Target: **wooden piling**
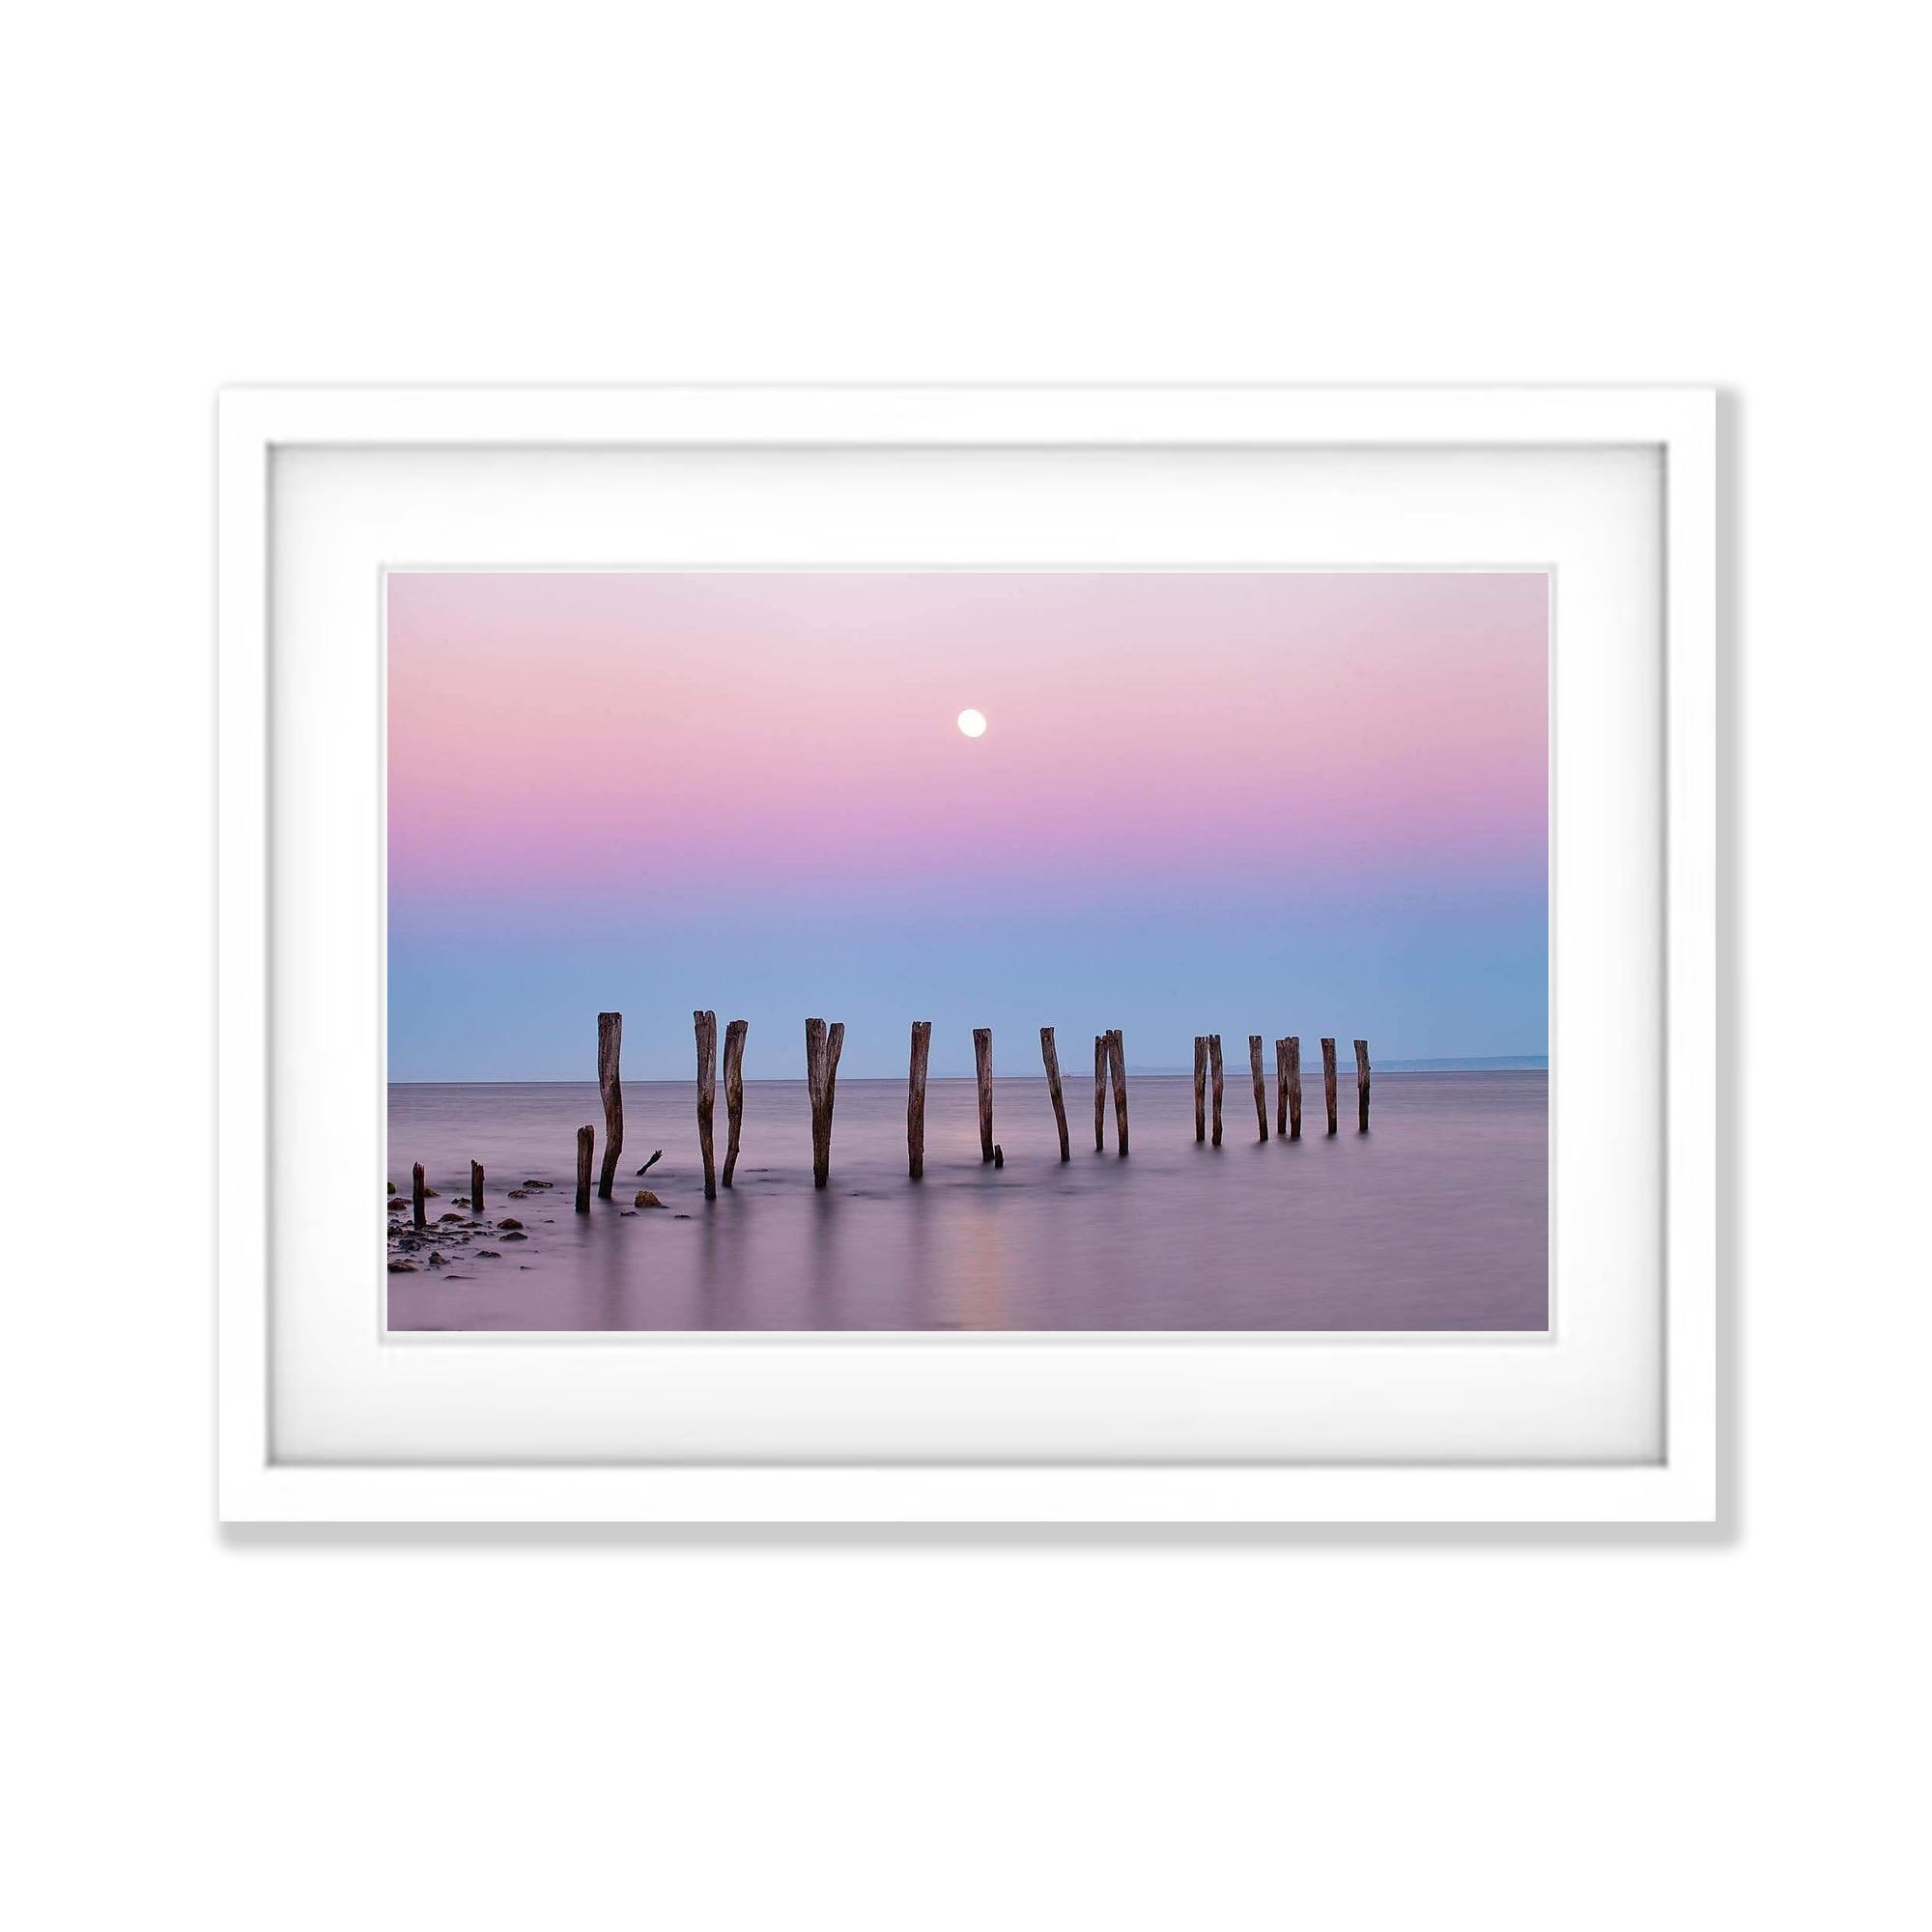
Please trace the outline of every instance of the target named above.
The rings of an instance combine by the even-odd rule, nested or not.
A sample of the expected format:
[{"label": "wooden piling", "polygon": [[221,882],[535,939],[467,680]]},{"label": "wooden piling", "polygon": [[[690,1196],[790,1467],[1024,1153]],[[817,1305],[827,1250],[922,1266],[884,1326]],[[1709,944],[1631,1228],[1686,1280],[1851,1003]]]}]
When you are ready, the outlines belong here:
[{"label": "wooden piling", "polygon": [[717,1024],[715,1011],[707,1009],[694,1010],[696,1062],[696,1115],[706,1201],[715,1200],[717,1192],[714,1159],[714,1127],[717,1047]]},{"label": "wooden piling", "polygon": [[1289,1083],[1288,1039],[1284,1037],[1275,1041],[1277,1076],[1277,1108],[1276,1130],[1277,1138],[1285,1138],[1288,1132],[1288,1089]]},{"label": "wooden piling", "polygon": [[1326,1110],[1327,1132],[1330,1136],[1337,1134],[1337,1070],[1335,1038],[1322,1037],[1321,1043],[1323,1067],[1324,1094]]},{"label": "wooden piling", "polygon": [[916,1180],[923,1178],[924,1148],[924,1106],[931,1026],[931,1021],[915,1021],[911,1029],[907,1121],[909,1177]]},{"label": "wooden piling", "polygon": [[1195,1036],[1193,1057],[1195,1137],[1197,1143],[1205,1142],[1207,1133],[1206,1118],[1208,1066],[1208,1047],[1206,1036]]},{"label": "wooden piling", "polygon": [[986,1028],[976,1028],[973,1033],[977,1080],[980,1134],[983,1164],[993,1160],[993,1102],[991,1031]]},{"label": "wooden piling", "polygon": [[1103,1034],[1094,1037],[1094,1121],[1095,1151],[1104,1151],[1104,1133],[1108,1063],[1108,1037]]},{"label": "wooden piling", "polygon": [[1054,1028],[1044,1025],[1040,1030],[1041,1052],[1059,1138],[1061,1159],[1064,1163],[1070,1159],[1070,1147],[1068,1127],[1065,1107],[1061,1072],[1058,1061]]},{"label": "wooden piling", "polygon": [[605,1122],[606,1145],[598,1185],[599,1199],[611,1200],[612,1185],[623,1144],[622,1097],[619,1071],[622,1015],[611,1010],[598,1014],[598,1073]]},{"label": "wooden piling", "polygon": [[842,1051],[845,1029],[843,1022],[834,1022],[828,1029],[825,1065],[824,1103],[824,1156],[828,1172],[838,1069]]},{"label": "wooden piling", "polygon": [[1223,1134],[1223,1113],[1224,1072],[1221,1037],[1217,1034],[1207,1036],[1210,1076],[1211,1097],[1211,1145],[1217,1148],[1221,1146]]},{"label": "wooden piling", "polygon": [[426,1226],[425,1194],[425,1178],[422,1163],[413,1163],[412,1178],[412,1215],[413,1228],[420,1233]]},{"label": "wooden piling", "polygon": [[586,1214],[589,1210],[595,1134],[594,1125],[585,1124],[578,1130],[577,1143],[576,1188],[574,1204],[575,1211]]},{"label": "wooden piling", "polygon": [[742,1065],[749,1022],[742,1018],[727,1023],[724,1052],[724,1072],[727,1117],[727,1145],[722,1179],[724,1188],[731,1188],[740,1149],[743,1104]]},{"label": "wooden piling", "polygon": [[1108,1036],[1110,1061],[1117,1127],[1117,1152],[1120,1157],[1126,1157],[1129,1151],[1128,1106],[1122,1032],[1116,1028]]},{"label": "wooden piling", "polygon": [[828,1185],[832,1122],[836,1091],[836,1076],[844,1035],[843,1023],[833,1023],[829,1028],[823,1018],[809,1018],[806,1022],[806,1039],[808,1083],[812,1114],[813,1187],[822,1190]]},{"label": "wooden piling", "polygon": [[1353,1042],[1356,1064],[1356,1076],[1358,1106],[1358,1130],[1366,1133],[1369,1129],[1371,1072],[1367,1039],[1356,1038]]},{"label": "wooden piling", "polygon": [[1289,1137],[1296,1141],[1301,1137],[1302,1096],[1299,1037],[1289,1037],[1287,1040],[1287,1067]]},{"label": "wooden piling", "polygon": [[1259,1138],[1264,1144],[1268,1138],[1268,1123],[1266,1100],[1266,1090],[1263,1057],[1264,1040],[1262,1036],[1249,1036],[1250,1061],[1254,1098],[1258,1117]]},{"label": "wooden piling", "polygon": [[470,1204],[472,1212],[480,1214],[484,1208],[485,1171],[481,1164],[471,1161],[470,1166]]}]

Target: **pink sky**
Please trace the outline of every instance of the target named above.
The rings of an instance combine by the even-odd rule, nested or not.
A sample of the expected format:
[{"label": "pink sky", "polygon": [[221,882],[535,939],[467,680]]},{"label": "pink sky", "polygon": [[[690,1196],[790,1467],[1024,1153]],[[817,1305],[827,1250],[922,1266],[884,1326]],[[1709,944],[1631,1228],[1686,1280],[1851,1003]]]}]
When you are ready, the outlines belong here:
[{"label": "pink sky", "polygon": [[[897,895],[993,884],[1008,895],[1126,890],[1162,866],[1270,882],[1542,876],[1547,831],[1547,583],[1540,574],[399,574],[388,581],[391,893],[449,907],[476,897],[571,903],[643,893],[684,905],[756,895]],[[954,717],[973,705],[991,721],[982,740],[961,737]]]}]

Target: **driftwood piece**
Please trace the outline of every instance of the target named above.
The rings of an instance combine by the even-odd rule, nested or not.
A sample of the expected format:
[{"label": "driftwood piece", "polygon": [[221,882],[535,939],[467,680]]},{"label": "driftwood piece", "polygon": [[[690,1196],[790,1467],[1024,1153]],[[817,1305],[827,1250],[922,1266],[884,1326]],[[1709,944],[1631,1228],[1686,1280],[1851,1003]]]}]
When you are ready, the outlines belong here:
[{"label": "driftwood piece", "polygon": [[578,1129],[577,1141],[576,1188],[574,1204],[575,1211],[586,1214],[589,1210],[595,1134],[594,1125],[586,1124]]},{"label": "driftwood piece", "polygon": [[1210,1074],[1211,1095],[1211,1144],[1217,1148],[1222,1144],[1223,1126],[1224,1071],[1221,1037],[1217,1033],[1207,1036]]},{"label": "driftwood piece", "polygon": [[1207,1036],[1195,1036],[1193,1058],[1195,1136],[1197,1144],[1205,1141],[1207,1132],[1206,1120],[1208,1065]]},{"label": "driftwood piece", "polygon": [[1094,1036],[1094,1131],[1096,1151],[1103,1151],[1108,1065],[1108,1037],[1104,1034]]},{"label": "driftwood piece", "polygon": [[1117,1132],[1117,1151],[1119,1156],[1125,1157],[1129,1151],[1128,1107],[1122,1033],[1115,1028],[1108,1036]]},{"label": "driftwood piece", "polygon": [[412,1216],[413,1228],[419,1232],[425,1228],[426,1222],[425,1198],[425,1179],[423,1165],[419,1162],[412,1165]]},{"label": "driftwood piece", "polygon": [[717,1050],[717,1023],[715,1010],[694,1010],[696,1062],[696,1114],[706,1200],[716,1200],[717,1190],[714,1151],[714,1124]]},{"label": "driftwood piece", "polygon": [[622,1018],[621,1013],[611,1011],[598,1014],[598,1074],[605,1122],[606,1144],[597,1190],[600,1199],[611,1200],[623,1140],[622,1094],[619,1074]]},{"label": "driftwood piece", "polygon": [[1290,1138],[1297,1140],[1301,1137],[1302,1096],[1299,1037],[1290,1037],[1287,1040],[1288,1117]]},{"label": "driftwood piece", "polygon": [[978,1094],[978,1106],[982,1163],[993,1160],[992,1037],[990,1028],[976,1028],[973,1033]]},{"label": "driftwood piece", "polygon": [[1358,1107],[1358,1128],[1362,1133],[1369,1130],[1371,1072],[1367,1039],[1356,1038],[1353,1042],[1355,1056]]},{"label": "driftwood piece", "polygon": [[1056,1122],[1062,1162],[1070,1160],[1070,1143],[1054,1031],[1050,1025],[1040,1028],[1041,1050],[1051,1102]]},{"label": "driftwood piece", "polygon": [[828,1184],[831,1133],[838,1064],[842,1048],[844,1025],[837,1022],[828,1027],[823,1018],[809,1018],[806,1023],[807,1072],[812,1116],[813,1174],[814,1188],[823,1190]]},{"label": "driftwood piece", "polygon": [[663,1149],[654,1151],[644,1164],[636,1172],[639,1177],[645,1175],[663,1156]]},{"label": "driftwood piece", "polygon": [[1331,1037],[1321,1037],[1321,1044],[1322,1062],[1327,1132],[1331,1136],[1337,1134],[1337,1076],[1336,1040]]},{"label": "driftwood piece", "polygon": [[480,1214],[484,1208],[485,1172],[482,1164],[472,1161],[470,1165],[470,1204],[472,1212]]},{"label": "driftwood piece", "polygon": [[925,1094],[931,1028],[931,1021],[915,1021],[911,1028],[907,1114],[908,1175],[915,1180],[923,1179],[924,1155],[924,1123]]},{"label": "driftwood piece", "polygon": [[743,1107],[743,1086],[742,1065],[749,1022],[742,1018],[727,1023],[724,1052],[724,1073],[727,1121],[727,1145],[722,1179],[724,1188],[731,1188],[740,1150]]}]

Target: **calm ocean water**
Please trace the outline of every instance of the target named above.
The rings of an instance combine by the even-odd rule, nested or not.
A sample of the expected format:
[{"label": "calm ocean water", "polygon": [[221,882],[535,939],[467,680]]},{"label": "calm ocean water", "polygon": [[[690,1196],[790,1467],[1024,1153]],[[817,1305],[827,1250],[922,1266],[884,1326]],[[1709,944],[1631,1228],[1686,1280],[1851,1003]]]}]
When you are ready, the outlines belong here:
[{"label": "calm ocean water", "polygon": [[[906,1179],[904,1081],[838,1081],[829,1189],[810,1187],[810,1107],[803,1082],[748,1082],[737,1184],[704,1202],[691,1083],[625,1082],[625,1153],[613,1201],[572,1212],[576,1128],[603,1119],[594,1083],[391,1086],[388,1098],[390,1177],[405,1193],[414,1159],[440,1193],[429,1215],[464,1212],[471,1158],[487,1168],[485,1220],[522,1219],[525,1241],[444,1223],[446,1266],[387,1277],[392,1328],[476,1330],[1103,1330],[1541,1329],[1547,1325],[1547,1076],[1545,1072],[1377,1073],[1372,1132],[1356,1133],[1351,1068],[1343,1069],[1341,1132],[1325,1137],[1319,1066],[1306,1087],[1302,1140],[1258,1142],[1250,1085],[1230,1067],[1222,1149],[1194,1143],[1191,1077],[1131,1077],[1131,1155],[1119,1157],[1093,1151],[1091,1082],[1068,1081],[1072,1161],[1063,1166],[1043,1078],[997,1080],[995,1129],[1006,1166],[981,1166],[973,1082],[935,1079],[928,1090],[925,1179]],[[639,1186],[652,1189],[669,1211],[631,1209]],[[666,1154],[642,1182],[633,1173],[657,1147]],[[725,1122],[721,1085],[716,1138],[722,1171]],[[510,1201],[526,1178],[556,1184]]]}]

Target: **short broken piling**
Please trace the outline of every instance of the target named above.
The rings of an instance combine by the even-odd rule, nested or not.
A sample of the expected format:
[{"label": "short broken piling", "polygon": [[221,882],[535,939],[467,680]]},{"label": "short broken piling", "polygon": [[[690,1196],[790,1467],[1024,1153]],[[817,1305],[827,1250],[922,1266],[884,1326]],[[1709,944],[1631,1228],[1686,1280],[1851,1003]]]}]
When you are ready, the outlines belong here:
[{"label": "short broken piling", "polygon": [[727,1145],[722,1179],[724,1188],[731,1188],[740,1148],[743,1103],[742,1063],[750,1022],[737,1018],[727,1023],[724,1053],[724,1071],[727,1116]]},{"label": "short broken piling", "polygon": [[1208,1046],[1211,1091],[1211,1145],[1217,1148],[1222,1144],[1223,1122],[1224,1072],[1221,1037],[1217,1034],[1208,1036]]},{"label": "short broken piling", "polygon": [[1094,1036],[1094,1122],[1095,1151],[1104,1151],[1104,1133],[1108,1063],[1108,1037],[1104,1034]]},{"label": "short broken piling", "polygon": [[425,1178],[422,1163],[413,1163],[412,1179],[412,1216],[414,1229],[420,1233],[426,1226],[425,1194]]},{"label": "short broken piling", "polygon": [[696,1059],[696,1113],[706,1201],[716,1200],[717,1190],[714,1158],[714,1122],[717,1046],[717,1024],[715,1010],[697,1009],[694,1013]]},{"label": "short broken piling", "polygon": [[980,1134],[983,1163],[991,1162],[994,1154],[991,1030],[986,1028],[976,1028],[973,1035],[975,1055]]},{"label": "short broken piling", "polygon": [[1208,1044],[1206,1036],[1195,1036],[1193,1057],[1195,1138],[1197,1143],[1204,1142],[1207,1134],[1206,1118],[1208,1067]]},{"label": "short broken piling", "polygon": [[623,1140],[622,1097],[619,1071],[622,1015],[614,1010],[598,1014],[598,1075],[605,1121],[606,1146],[598,1185],[598,1198],[610,1201]]},{"label": "short broken piling", "polygon": [[844,1024],[833,1023],[829,1028],[823,1018],[809,1018],[806,1022],[806,1042],[808,1084],[812,1115],[813,1188],[822,1190],[828,1185],[830,1146],[838,1064],[842,1048]]},{"label": "short broken piling", "polygon": [[1070,1143],[1053,1026],[1042,1026],[1040,1030],[1041,1052],[1059,1138],[1061,1161],[1065,1162],[1070,1159]]},{"label": "short broken piling", "polygon": [[484,1210],[485,1171],[481,1164],[471,1161],[470,1166],[470,1204],[472,1212],[479,1214]]},{"label": "short broken piling", "polygon": [[915,1021],[911,1029],[907,1119],[908,1162],[910,1178],[916,1180],[923,1178],[924,1150],[924,1106],[931,1026],[931,1021]]},{"label": "short broken piling", "polygon": [[1330,1136],[1337,1134],[1337,1070],[1335,1038],[1322,1037],[1321,1043],[1323,1067],[1324,1094],[1326,1112],[1327,1132]]},{"label": "short broken piling", "polygon": [[1126,1157],[1129,1151],[1128,1106],[1122,1032],[1116,1028],[1108,1035],[1109,1052],[1117,1127],[1117,1152],[1120,1157]]},{"label": "short broken piling", "polygon": [[1265,1081],[1263,1058],[1263,1036],[1249,1036],[1249,1049],[1254,1098],[1258,1117],[1259,1138],[1264,1144],[1268,1138],[1268,1126]]},{"label": "short broken piling", "polygon": [[595,1134],[594,1125],[585,1124],[578,1129],[577,1140],[576,1188],[574,1204],[575,1211],[586,1214],[589,1210]]},{"label": "short broken piling", "polygon": [[1367,1039],[1356,1038],[1353,1042],[1356,1064],[1356,1076],[1358,1106],[1358,1131],[1366,1133],[1369,1129],[1371,1072]]}]

